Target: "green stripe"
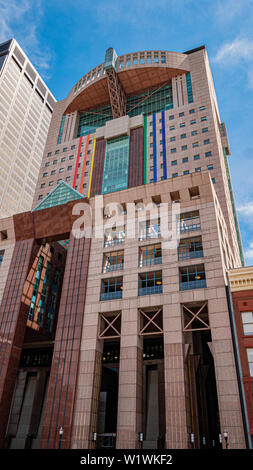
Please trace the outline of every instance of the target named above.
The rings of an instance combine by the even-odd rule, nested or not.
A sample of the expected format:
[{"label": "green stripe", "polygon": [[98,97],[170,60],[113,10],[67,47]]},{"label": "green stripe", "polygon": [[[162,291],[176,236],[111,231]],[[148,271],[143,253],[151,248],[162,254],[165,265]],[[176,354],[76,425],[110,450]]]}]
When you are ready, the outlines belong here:
[{"label": "green stripe", "polygon": [[147,184],[147,117],[148,116],[144,115],[144,130],[143,153],[143,159],[144,157],[143,164],[143,184]]}]

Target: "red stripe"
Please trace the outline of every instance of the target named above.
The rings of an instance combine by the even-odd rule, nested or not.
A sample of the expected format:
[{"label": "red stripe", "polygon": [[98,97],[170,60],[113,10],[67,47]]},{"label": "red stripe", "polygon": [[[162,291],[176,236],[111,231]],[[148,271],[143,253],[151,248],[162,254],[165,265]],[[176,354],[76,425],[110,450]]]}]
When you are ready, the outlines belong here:
[{"label": "red stripe", "polygon": [[79,142],[77,157],[75,169],[73,184],[73,188],[75,188],[76,184],[77,174],[78,170],[78,166],[80,158],[81,149],[82,145],[82,141],[83,137],[80,137]]}]

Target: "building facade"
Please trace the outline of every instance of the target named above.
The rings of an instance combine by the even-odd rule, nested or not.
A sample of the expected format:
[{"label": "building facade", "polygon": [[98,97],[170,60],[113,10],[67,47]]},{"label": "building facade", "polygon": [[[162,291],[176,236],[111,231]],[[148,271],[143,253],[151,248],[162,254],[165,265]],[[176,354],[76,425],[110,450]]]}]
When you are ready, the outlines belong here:
[{"label": "building facade", "polygon": [[[165,51],[145,51],[118,57],[113,49],[106,50],[105,61],[80,79],[65,99],[55,105],[31,212],[17,214],[1,222],[1,300],[0,441],[2,447],[81,448],[218,448],[226,445],[223,433],[227,431],[230,448],[245,448],[244,411],[240,397],[227,297],[227,269],[239,267],[244,263],[227,158],[230,152],[224,124],[220,120],[206,49],[201,47],[182,54]],[[169,227],[174,213],[178,245],[166,245],[163,232],[164,206],[169,216]],[[49,312],[54,281],[53,269],[48,273],[46,261],[56,265],[62,280],[55,293],[54,315]],[[73,229],[79,220],[87,231],[81,238]],[[51,252],[51,262],[44,255]],[[38,394],[41,400],[36,408]],[[40,309],[41,296],[44,308]]]},{"label": "building facade", "polygon": [[253,270],[251,265],[250,267],[238,268],[229,271],[229,276],[230,288],[232,295],[233,308],[238,342],[244,388],[248,414],[249,432],[253,443],[253,312]]},{"label": "building facade", "polygon": [[0,217],[7,217],[19,212],[31,210],[36,185],[54,105],[55,99],[15,39],[0,44],[0,182]]}]

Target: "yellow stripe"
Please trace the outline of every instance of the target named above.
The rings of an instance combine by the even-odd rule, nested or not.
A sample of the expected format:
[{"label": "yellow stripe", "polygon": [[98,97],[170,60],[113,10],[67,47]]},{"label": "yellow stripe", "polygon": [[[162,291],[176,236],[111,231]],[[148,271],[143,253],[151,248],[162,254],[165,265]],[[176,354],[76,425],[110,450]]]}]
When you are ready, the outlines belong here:
[{"label": "yellow stripe", "polygon": [[90,197],[91,186],[92,178],[93,168],[94,160],[95,148],[96,144],[96,140],[94,137],[94,143],[92,157],[92,161],[91,168],[90,177],[88,191],[88,197]]}]

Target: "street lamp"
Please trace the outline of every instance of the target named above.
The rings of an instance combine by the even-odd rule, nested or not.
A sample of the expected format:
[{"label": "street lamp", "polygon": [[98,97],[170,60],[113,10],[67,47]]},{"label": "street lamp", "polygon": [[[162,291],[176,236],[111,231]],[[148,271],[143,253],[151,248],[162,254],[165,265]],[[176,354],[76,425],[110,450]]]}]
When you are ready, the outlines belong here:
[{"label": "street lamp", "polygon": [[63,430],[63,427],[61,427],[59,431],[59,449],[61,449],[62,445]]},{"label": "street lamp", "polygon": [[225,444],[225,448],[228,449],[229,448],[228,439],[228,433],[225,429],[223,435],[224,436]]}]

